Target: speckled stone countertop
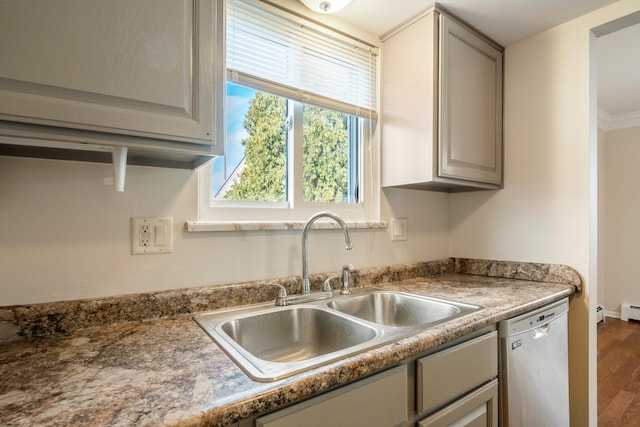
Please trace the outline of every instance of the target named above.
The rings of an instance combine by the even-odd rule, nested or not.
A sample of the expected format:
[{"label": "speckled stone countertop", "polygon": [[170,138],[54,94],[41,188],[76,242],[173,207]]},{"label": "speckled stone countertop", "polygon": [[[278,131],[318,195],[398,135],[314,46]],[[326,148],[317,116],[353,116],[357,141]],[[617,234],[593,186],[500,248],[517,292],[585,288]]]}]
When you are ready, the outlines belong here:
[{"label": "speckled stone countertop", "polygon": [[[554,268],[538,264],[527,270],[510,264],[496,267],[495,262],[480,267],[476,261],[455,261],[454,273],[440,264],[436,269],[445,273],[373,284],[377,286],[484,306],[484,310],[362,354],[275,382],[263,383],[253,381],[242,372],[192,319],[190,313],[138,321],[127,321],[89,327],[47,337],[18,339],[0,345],[0,425],[99,425],[122,426],[138,425],[223,426],[271,411],[419,355],[432,348],[497,322],[575,293],[580,281],[578,273],[560,268],[561,276],[554,276]],[[492,277],[491,269],[512,269],[508,277],[530,276],[532,271],[547,271],[542,276],[531,279]],[[481,269],[485,275],[459,274]],[[542,278],[553,279],[549,282],[535,281]]]}]

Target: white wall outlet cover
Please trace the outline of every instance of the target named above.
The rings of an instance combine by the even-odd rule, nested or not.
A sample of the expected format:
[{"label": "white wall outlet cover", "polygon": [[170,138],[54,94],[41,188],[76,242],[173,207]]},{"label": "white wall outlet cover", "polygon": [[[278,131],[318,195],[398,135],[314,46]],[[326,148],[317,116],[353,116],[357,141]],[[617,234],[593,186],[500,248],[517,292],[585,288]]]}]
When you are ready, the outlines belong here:
[{"label": "white wall outlet cover", "polygon": [[169,217],[135,217],[131,219],[131,253],[135,255],[144,254],[152,254],[173,253],[173,218]]},{"label": "white wall outlet cover", "polygon": [[408,227],[408,223],[407,218],[391,218],[391,225],[390,229],[391,233],[391,241],[403,241],[407,240]]}]

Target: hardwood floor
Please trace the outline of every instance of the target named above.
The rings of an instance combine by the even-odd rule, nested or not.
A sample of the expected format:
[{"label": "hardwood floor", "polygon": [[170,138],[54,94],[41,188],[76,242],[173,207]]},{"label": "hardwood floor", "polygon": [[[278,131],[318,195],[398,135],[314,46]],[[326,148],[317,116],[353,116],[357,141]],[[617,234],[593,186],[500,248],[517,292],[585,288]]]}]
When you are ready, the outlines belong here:
[{"label": "hardwood floor", "polygon": [[597,376],[598,390],[598,427],[640,426],[640,322],[632,321],[628,322],[613,318],[607,318],[604,323],[599,323],[597,327],[597,364],[598,372]]}]

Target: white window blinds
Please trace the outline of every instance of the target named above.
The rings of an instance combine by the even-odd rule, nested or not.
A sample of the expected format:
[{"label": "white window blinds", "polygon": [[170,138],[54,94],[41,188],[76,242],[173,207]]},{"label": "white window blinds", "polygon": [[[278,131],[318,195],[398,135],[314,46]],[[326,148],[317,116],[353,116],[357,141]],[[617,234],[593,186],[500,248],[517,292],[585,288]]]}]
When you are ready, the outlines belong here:
[{"label": "white window blinds", "polygon": [[376,90],[377,49],[282,11],[246,0],[227,0],[227,18],[226,65],[230,80],[242,83],[290,98],[364,117],[375,118]]}]

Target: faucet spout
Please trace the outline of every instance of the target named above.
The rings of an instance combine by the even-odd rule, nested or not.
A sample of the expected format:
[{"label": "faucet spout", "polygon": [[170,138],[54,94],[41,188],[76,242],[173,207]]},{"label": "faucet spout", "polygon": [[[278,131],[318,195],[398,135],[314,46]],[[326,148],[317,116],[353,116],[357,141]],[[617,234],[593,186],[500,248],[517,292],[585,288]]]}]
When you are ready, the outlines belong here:
[{"label": "faucet spout", "polygon": [[302,295],[306,295],[311,294],[308,270],[308,234],[311,227],[317,220],[324,217],[332,219],[339,225],[343,232],[345,241],[345,250],[351,250],[352,248],[350,236],[346,225],[342,219],[334,213],[326,211],[315,213],[312,217],[311,216],[305,225],[302,234]]}]

